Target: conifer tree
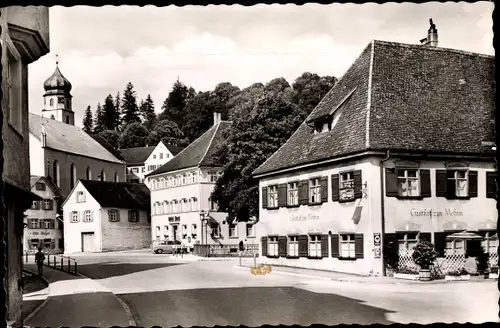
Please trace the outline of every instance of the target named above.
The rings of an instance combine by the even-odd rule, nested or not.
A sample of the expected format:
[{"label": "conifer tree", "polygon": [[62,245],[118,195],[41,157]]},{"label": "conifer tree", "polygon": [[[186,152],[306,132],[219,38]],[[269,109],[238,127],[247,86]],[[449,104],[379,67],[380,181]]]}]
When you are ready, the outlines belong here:
[{"label": "conifer tree", "polygon": [[120,131],[122,126],[121,115],[122,111],[121,109],[121,105],[120,92],[117,92],[117,94],[115,98],[115,107],[116,111],[114,119],[114,123],[115,129],[116,131]]},{"label": "conifer tree", "polygon": [[142,101],[139,110],[141,115],[142,121],[146,128],[151,131],[154,125],[155,125],[156,117],[154,106],[154,103],[149,93],[146,98],[146,100]]},{"label": "conifer tree", "polygon": [[116,129],[115,122],[117,111],[115,107],[115,103],[111,94],[109,94],[106,98],[102,109],[103,113],[104,122],[105,130],[114,130]]},{"label": "conifer tree", "polygon": [[95,124],[94,128],[93,133],[96,134],[105,130],[106,130],[105,119],[103,110],[100,104],[101,103],[98,103],[96,109],[96,113]]},{"label": "conifer tree", "polygon": [[92,114],[91,107],[89,104],[85,112],[83,120],[83,129],[86,133],[90,134],[92,133],[93,125],[93,119]]},{"label": "conifer tree", "polygon": [[139,122],[140,124],[139,109],[137,104],[136,93],[133,85],[130,81],[126,87],[123,96],[121,105],[123,114],[122,121],[122,125],[127,125],[134,122]]}]

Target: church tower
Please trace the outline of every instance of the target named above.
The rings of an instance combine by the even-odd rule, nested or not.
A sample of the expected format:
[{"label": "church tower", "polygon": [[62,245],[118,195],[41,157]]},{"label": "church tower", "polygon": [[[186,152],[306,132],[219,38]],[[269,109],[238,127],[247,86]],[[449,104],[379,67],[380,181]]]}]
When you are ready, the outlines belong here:
[{"label": "church tower", "polygon": [[71,125],[75,125],[74,118],[74,113],[72,110],[72,96],[70,92],[72,88],[71,84],[61,73],[58,66],[58,62],[56,62],[56,68],[53,74],[45,81],[44,86],[45,91],[44,98],[44,108],[42,111],[42,117],[56,120]]}]

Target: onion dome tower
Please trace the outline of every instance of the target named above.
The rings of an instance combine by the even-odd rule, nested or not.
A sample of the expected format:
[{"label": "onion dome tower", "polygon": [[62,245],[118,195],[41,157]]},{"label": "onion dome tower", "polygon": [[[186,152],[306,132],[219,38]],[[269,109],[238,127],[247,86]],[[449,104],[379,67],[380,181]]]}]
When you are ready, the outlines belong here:
[{"label": "onion dome tower", "polygon": [[45,81],[44,86],[45,91],[44,98],[44,108],[42,111],[42,117],[50,118],[67,124],[74,125],[74,113],[72,110],[72,96],[70,93],[72,86],[70,82],[63,76],[58,67],[58,61],[56,61],[56,68],[53,74]]}]

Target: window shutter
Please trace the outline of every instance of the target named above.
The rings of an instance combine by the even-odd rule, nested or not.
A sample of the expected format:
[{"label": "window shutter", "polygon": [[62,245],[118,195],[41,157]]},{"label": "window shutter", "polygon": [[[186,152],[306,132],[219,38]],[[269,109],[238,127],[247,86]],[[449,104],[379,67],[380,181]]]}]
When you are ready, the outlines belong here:
[{"label": "window shutter", "polygon": [[389,197],[396,197],[398,196],[398,192],[397,175],[396,171],[393,172],[393,170],[387,168],[385,172],[386,196]]},{"label": "window shutter", "polygon": [[421,241],[425,240],[429,242],[431,242],[432,238],[431,240],[431,233],[423,232],[422,231],[419,235],[419,240]]},{"label": "window shutter", "polygon": [[299,257],[307,257],[308,253],[308,239],[309,239],[307,235],[299,235],[298,238],[298,251]]},{"label": "window shutter", "polygon": [[322,177],[320,180],[320,187],[321,199],[321,203],[329,202],[328,201],[328,178],[326,177]]},{"label": "window shutter", "polygon": [[444,257],[445,253],[446,243],[446,234],[443,232],[435,232],[434,235],[434,247],[437,252],[439,257]]},{"label": "window shutter", "polygon": [[337,234],[333,234],[331,237],[331,254],[333,258],[338,258],[339,256],[339,235]]},{"label": "window shutter", "polygon": [[355,234],[355,257],[358,258],[362,259],[364,255],[363,252],[364,248],[363,241],[363,234]]},{"label": "window shutter", "polygon": [[486,172],[486,194],[487,198],[491,198],[495,199],[497,198],[496,185],[496,179],[497,173],[495,172]]},{"label": "window shutter", "polygon": [[469,197],[477,197],[477,191],[478,176],[478,172],[476,171],[470,171],[469,169],[468,188],[468,193]]},{"label": "window shutter", "polygon": [[361,170],[356,170],[353,172],[354,188],[354,193],[355,199],[358,199],[362,198],[362,175]]},{"label": "window shutter", "polygon": [[339,201],[340,197],[339,196],[339,174],[333,174],[331,177],[331,181],[332,187],[331,185],[332,191],[332,201]]},{"label": "window shutter", "polygon": [[278,239],[278,255],[281,257],[286,257],[287,253],[287,237],[285,236],[279,236]]},{"label": "window shutter", "polygon": [[280,184],[278,187],[278,206],[281,207],[286,207],[287,203],[287,185],[285,184]]},{"label": "window shutter", "polygon": [[120,221],[120,210],[116,209],[116,215],[117,221]]},{"label": "window shutter", "polygon": [[267,237],[261,237],[262,252],[262,256],[267,256]]},{"label": "window shutter", "polygon": [[267,209],[268,205],[268,204],[267,187],[262,187],[262,207],[263,209]]},{"label": "window shutter", "polygon": [[129,210],[128,213],[128,221],[131,222],[132,220],[132,214],[133,210]]},{"label": "window shutter", "polygon": [[421,169],[420,172],[420,195],[423,197],[431,197],[431,189],[430,174],[430,170],[426,169]]},{"label": "window shutter", "polygon": [[299,205],[307,205],[309,200],[309,192],[308,194],[309,188],[309,184],[308,180],[303,180],[299,182]]},{"label": "window shutter", "polygon": [[446,197],[447,195],[447,179],[446,170],[436,170],[436,197]]},{"label": "window shutter", "polygon": [[323,258],[327,258],[329,257],[328,250],[328,235],[321,235],[321,255]]},{"label": "window shutter", "polygon": [[54,201],[53,200],[49,200],[48,204],[49,202],[48,210],[53,210],[54,205]]},{"label": "window shutter", "polygon": [[41,208],[41,201],[35,201],[35,209],[38,210]]}]

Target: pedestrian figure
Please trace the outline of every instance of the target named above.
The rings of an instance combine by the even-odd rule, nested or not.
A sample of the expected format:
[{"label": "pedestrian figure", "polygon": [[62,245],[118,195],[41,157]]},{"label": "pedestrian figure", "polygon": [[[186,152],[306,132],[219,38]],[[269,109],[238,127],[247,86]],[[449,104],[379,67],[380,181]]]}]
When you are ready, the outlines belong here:
[{"label": "pedestrian figure", "polygon": [[40,248],[39,246],[38,251],[35,256],[35,260],[38,267],[38,275],[42,276],[43,274],[43,263],[45,259],[45,256],[43,252],[41,246]]}]

